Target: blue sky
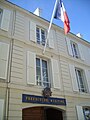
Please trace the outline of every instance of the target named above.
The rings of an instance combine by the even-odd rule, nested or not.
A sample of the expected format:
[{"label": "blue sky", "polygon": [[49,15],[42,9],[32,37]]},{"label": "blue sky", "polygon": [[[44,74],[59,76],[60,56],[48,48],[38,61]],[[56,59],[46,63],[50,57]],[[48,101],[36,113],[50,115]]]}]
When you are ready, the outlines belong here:
[{"label": "blue sky", "polygon": [[[89,33],[90,29],[89,31],[90,25],[90,0],[63,0],[70,22],[70,26],[71,28],[70,32],[74,34],[77,34],[78,32],[82,34],[84,39],[90,42],[90,31]],[[9,1],[16,4],[17,5],[18,5],[23,8],[31,12],[35,12],[33,11],[38,7],[42,9],[42,12],[41,17],[45,18],[45,19],[50,21],[50,20],[54,6],[56,0],[7,0]],[[63,28],[63,23],[59,20],[54,19],[53,22],[54,23],[59,26]]]}]

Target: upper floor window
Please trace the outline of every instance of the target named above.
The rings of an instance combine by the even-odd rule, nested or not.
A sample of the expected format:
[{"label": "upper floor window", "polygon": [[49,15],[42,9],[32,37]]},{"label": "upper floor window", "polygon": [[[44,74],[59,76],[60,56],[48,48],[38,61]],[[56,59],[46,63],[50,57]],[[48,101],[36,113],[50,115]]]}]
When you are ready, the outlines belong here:
[{"label": "upper floor window", "polygon": [[36,35],[37,43],[40,44],[45,45],[45,42],[46,34],[44,29],[37,27],[36,28]]},{"label": "upper floor window", "polygon": [[72,42],[71,41],[71,46],[73,57],[79,58],[79,54],[78,45],[76,43]]},{"label": "upper floor window", "polygon": [[26,69],[27,69],[26,75],[27,83],[31,85],[36,85],[41,86],[45,88],[46,87],[52,87],[56,89],[61,89],[61,80],[59,66],[59,60],[53,59],[44,58],[40,57],[37,55],[36,54],[36,53],[29,51],[27,51],[27,57],[26,61],[27,59],[26,63],[27,65]]},{"label": "upper floor window", "polygon": [[77,80],[78,86],[80,92],[87,92],[86,87],[85,81],[84,72],[82,69],[76,68],[75,69],[76,76]]},{"label": "upper floor window", "polygon": [[45,60],[40,58],[36,58],[36,73],[37,85],[43,86],[46,87],[50,87],[50,83],[48,77],[48,62]]},{"label": "upper floor window", "polygon": [[[3,80],[7,79],[7,74],[8,70],[6,69],[8,69],[8,65],[9,53],[9,44],[1,42],[0,43],[0,79],[4,79]],[[3,68],[3,69],[2,70],[2,68]]]},{"label": "upper floor window", "polygon": [[10,21],[11,11],[7,9],[1,9],[0,7],[0,29],[5,30],[3,31],[8,31],[10,26]]}]

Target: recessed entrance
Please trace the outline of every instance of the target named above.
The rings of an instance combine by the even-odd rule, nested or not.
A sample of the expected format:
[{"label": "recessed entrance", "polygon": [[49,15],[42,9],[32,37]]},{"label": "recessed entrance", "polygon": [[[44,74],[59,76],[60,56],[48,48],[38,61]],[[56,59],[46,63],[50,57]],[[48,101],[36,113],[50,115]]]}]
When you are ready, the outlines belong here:
[{"label": "recessed entrance", "polygon": [[49,109],[46,109],[45,113],[46,111],[46,119],[44,120],[63,120],[62,113],[61,111],[51,108],[47,108]]},{"label": "recessed entrance", "polygon": [[34,107],[30,108],[26,108],[22,110],[22,120],[63,120],[63,118],[62,111],[49,107],[50,108],[46,107]]}]

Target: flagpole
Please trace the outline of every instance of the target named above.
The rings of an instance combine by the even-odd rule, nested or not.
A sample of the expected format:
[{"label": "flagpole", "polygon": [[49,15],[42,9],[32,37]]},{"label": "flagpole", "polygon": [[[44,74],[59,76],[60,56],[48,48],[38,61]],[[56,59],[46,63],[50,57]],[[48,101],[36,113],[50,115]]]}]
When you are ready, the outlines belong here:
[{"label": "flagpole", "polygon": [[46,40],[43,52],[44,55],[46,48],[48,39],[51,27],[55,13],[57,4],[58,2],[58,0],[56,0],[53,11],[52,15],[49,26],[47,34]]}]

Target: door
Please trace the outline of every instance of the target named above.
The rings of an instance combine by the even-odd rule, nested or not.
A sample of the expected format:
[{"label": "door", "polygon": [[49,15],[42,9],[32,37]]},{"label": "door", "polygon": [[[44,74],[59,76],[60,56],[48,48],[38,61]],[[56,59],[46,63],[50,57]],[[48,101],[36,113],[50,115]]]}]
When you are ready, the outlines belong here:
[{"label": "door", "polygon": [[46,120],[63,120],[62,111],[57,110],[52,108],[50,108],[46,109],[46,113],[45,111],[46,115]]},{"label": "door", "polygon": [[46,107],[34,107],[30,108],[26,108],[22,110],[22,120],[63,120],[63,118],[62,111],[49,107],[50,108]]},{"label": "door", "polygon": [[23,109],[22,114],[22,120],[43,120],[43,107],[34,107],[32,108],[27,108]]}]

